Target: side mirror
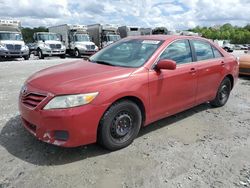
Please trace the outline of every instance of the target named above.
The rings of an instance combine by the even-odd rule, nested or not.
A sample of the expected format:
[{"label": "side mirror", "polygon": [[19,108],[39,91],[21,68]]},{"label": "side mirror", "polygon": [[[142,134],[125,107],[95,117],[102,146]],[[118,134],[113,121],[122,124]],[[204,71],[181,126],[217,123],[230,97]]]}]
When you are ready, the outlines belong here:
[{"label": "side mirror", "polygon": [[155,68],[159,70],[163,69],[170,70],[175,70],[176,68],[176,62],[172,60],[166,59],[161,59],[163,60],[159,60],[155,67]]}]

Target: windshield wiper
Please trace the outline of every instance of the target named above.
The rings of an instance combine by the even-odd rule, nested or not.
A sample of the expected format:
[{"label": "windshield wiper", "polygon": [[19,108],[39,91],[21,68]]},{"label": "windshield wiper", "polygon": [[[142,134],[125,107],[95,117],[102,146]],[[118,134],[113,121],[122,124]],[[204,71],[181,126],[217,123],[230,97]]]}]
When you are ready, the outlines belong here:
[{"label": "windshield wiper", "polygon": [[93,61],[96,63],[105,65],[114,66],[115,66],[115,65],[105,61]]}]

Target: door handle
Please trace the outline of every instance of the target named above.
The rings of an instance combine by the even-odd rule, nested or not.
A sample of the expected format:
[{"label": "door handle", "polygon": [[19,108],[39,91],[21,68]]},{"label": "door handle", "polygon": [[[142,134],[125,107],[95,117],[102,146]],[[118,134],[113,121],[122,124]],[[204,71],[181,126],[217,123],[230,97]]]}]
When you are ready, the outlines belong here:
[{"label": "door handle", "polygon": [[223,61],[221,61],[221,66],[224,66],[225,64],[225,62]]},{"label": "door handle", "polygon": [[189,72],[189,73],[194,74],[192,73],[196,73],[196,69],[195,68],[191,68]]}]

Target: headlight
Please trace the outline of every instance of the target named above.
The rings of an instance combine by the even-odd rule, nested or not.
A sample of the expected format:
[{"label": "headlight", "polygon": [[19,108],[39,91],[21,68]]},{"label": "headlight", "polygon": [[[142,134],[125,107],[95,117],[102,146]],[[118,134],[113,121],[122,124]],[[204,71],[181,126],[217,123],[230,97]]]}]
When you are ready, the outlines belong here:
[{"label": "headlight", "polygon": [[23,45],[21,50],[24,51],[30,50],[29,49],[29,47],[27,45]]},{"label": "headlight", "polygon": [[6,44],[0,44],[0,49],[3,50],[7,50],[6,46],[4,45]]},{"label": "headlight", "polygon": [[44,47],[50,49],[50,45],[48,44],[44,44]]},{"label": "headlight", "polygon": [[84,45],[77,45],[76,47],[80,49],[87,50],[86,46]]},{"label": "headlight", "polygon": [[98,92],[94,92],[94,93],[81,94],[71,95],[59,96],[55,97],[50,101],[49,102],[44,108],[45,110],[50,109],[56,109],[69,108],[84,105],[89,103],[94,100],[94,99],[98,94]]}]

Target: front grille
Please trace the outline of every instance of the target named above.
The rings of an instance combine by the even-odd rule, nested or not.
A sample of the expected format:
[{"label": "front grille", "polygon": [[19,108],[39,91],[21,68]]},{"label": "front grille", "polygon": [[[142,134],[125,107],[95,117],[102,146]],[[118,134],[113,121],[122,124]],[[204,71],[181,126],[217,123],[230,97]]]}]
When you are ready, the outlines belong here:
[{"label": "front grille", "polygon": [[53,49],[61,49],[61,44],[50,44],[50,48]]},{"label": "front grille", "polygon": [[240,68],[239,71],[241,73],[250,73],[250,68],[246,69],[248,68]]},{"label": "front grille", "polygon": [[24,96],[22,96],[22,103],[27,106],[31,108],[34,108],[38,106],[46,97],[46,95],[31,93],[28,94]]},{"label": "front grille", "polygon": [[94,50],[95,49],[95,45],[86,45],[87,50]]},{"label": "front grille", "polygon": [[9,50],[21,50],[21,45],[18,45],[6,44],[6,48]]}]

